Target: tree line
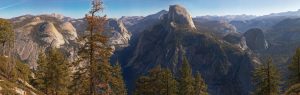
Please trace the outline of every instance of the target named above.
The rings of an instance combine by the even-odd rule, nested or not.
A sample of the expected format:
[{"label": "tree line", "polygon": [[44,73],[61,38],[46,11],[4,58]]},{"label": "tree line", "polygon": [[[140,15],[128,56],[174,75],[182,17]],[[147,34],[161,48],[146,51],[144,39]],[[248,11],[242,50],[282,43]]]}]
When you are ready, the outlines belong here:
[{"label": "tree line", "polygon": [[158,66],[152,69],[145,75],[140,77],[136,82],[136,87],[134,93],[136,95],[208,95],[207,86],[200,73],[199,72],[194,76],[193,77],[192,70],[186,57],[184,57],[184,59],[182,63],[182,67],[180,69],[179,74],[177,78],[176,77],[171,71],[170,69],[166,68],[161,68],[161,66]]},{"label": "tree line", "polygon": [[[278,67],[275,66],[272,61],[272,58],[268,58],[266,62],[256,67],[253,73],[253,80],[255,88],[254,92],[252,93],[255,95],[279,95],[283,93],[287,94],[285,95],[290,95],[293,91],[288,90],[291,88],[296,89],[300,89],[300,87],[296,88],[294,88],[295,86],[293,85],[299,85],[300,81],[300,48],[297,48],[294,55],[292,57],[289,65],[288,66],[288,72],[286,75],[288,79],[285,81],[282,80],[283,76],[279,71]],[[283,91],[284,87],[282,86],[284,86],[288,87],[284,89],[287,91]],[[297,93],[299,92],[294,92],[294,94]],[[285,84],[282,83],[285,82]]]}]

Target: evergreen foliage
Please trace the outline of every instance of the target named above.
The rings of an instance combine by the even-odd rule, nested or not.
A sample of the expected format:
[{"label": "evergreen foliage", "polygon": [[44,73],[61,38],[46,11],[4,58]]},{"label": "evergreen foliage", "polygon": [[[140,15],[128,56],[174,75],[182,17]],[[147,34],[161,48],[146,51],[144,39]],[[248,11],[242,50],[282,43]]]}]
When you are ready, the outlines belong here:
[{"label": "evergreen foliage", "polygon": [[293,57],[292,56],[292,60],[288,67],[289,71],[289,76],[288,80],[289,78],[288,83],[289,85],[293,85],[299,83],[300,83],[300,48],[297,48],[295,53]]},{"label": "evergreen foliage", "polygon": [[[28,82],[30,78],[31,71],[28,65],[23,63],[20,61],[12,58],[1,56],[0,57],[0,75],[1,75],[7,78],[11,78],[10,81],[13,82],[17,81],[18,78],[22,79],[24,81]],[[9,71],[7,67],[10,63],[8,62],[11,60],[15,60],[16,65],[10,72],[9,74],[8,70]]]},{"label": "evergreen foliage", "polygon": [[176,80],[175,79],[175,78],[170,70],[171,69],[166,68],[168,69],[162,69],[161,74],[162,86],[164,87],[160,90],[162,90],[162,95],[177,95],[178,91],[177,84],[178,84]]},{"label": "evergreen foliage", "polygon": [[70,84],[70,71],[69,64],[67,60],[63,54],[57,49],[51,49],[49,52],[48,56],[47,56],[44,54],[43,53],[39,54],[38,64],[39,64],[36,71],[35,70],[36,78],[33,84],[35,84],[38,89],[42,91],[46,94],[53,95],[67,95],[68,93],[68,87]]},{"label": "evergreen foliage", "polygon": [[195,95],[208,95],[207,88],[207,86],[205,82],[201,76],[201,75],[198,71],[195,77],[194,90],[195,88],[194,92],[195,90]]},{"label": "evergreen foliage", "polygon": [[[12,46],[14,42],[14,33],[12,25],[8,20],[2,19],[0,17],[0,44],[1,44],[0,46],[4,47],[6,45]],[[0,53],[2,54],[5,52]],[[1,49],[4,50],[4,48]]]},{"label": "evergreen foliage", "polygon": [[195,93],[193,84],[194,80],[192,75],[192,71],[190,67],[189,63],[186,57],[184,57],[183,62],[181,69],[179,73],[180,74],[179,81],[179,95],[193,95]]},{"label": "evergreen foliage", "polygon": [[254,71],[253,80],[255,84],[255,90],[254,94],[257,95],[279,95],[280,91],[280,75],[278,69],[273,65],[272,60],[273,59],[269,58],[266,63],[258,66]]},{"label": "evergreen foliage", "polygon": [[143,76],[138,79],[136,83],[136,86],[135,95],[177,95],[177,90],[178,92],[177,86],[177,82],[173,76],[170,70],[168,69],[163,69],[159,66],[150,70],[148,75],[147,76]]},{"label": "evergreen foliage", "polygon": [[14,47],[14,33],[12,25],[10,22],[10,21],[3,19],[0,18],[0,56],[3,56],[7,58],[5,62],[5,67],[3,67],[7,70],[5,71],[7,76],[6,77],[12,80],[14,80],[15,76],[14,76],[16,72],[15,72],[14,68],[15,70],[15,66],[16,64],[14,58],[12,54],[13,50],[12,50]]},{"label": "evergreen foliage", "polygon": [[114,67],[113,68],[112,75],[111,86],[112,84],[113,95],[127,95],[126,87],[124,82],[122,74],[121,66],[118,61]]},{"label": "evergreen foliage", "polygon": [[41,90],[41,91],[46,93],[48,91],[46,91],[48,86],[47,85],[46,83],[48,80],[46,75],[48,74],[48,70],[46,70],[50,68],[47,67],[48,63],[47,58],[45,54],[43,53],[39,53],[37,63],[38,65],[35,71],[34,70],[35,76],[36,78],[34,79],[32,84],[38,89]]},{"label": "evergreen foliage", "polygon": [[77,70],[74,76],[73,83],[75,83],[71,88],[75,90],[79,88],[85,91],[80,92],[75,92],[78,94],[85,92],[87,92],[91,95],[106,94],[104,95],[111,94],[126,94],[125,84],[124,83],[121,74],[121,68],[119,67],[113,68],[110,63],[109,60],[112,54],[112,50],[108,44],[107,45],[108,39],[109,38],[103,35],[105,25],[107,21],[107,20],[106,16],[99,16],[97,15],[103,11],[103,4],[102,0],[93,0],[92,3],[92,8],[85,18],[87,22],[88,26],[87,29],[88,33],[79,40],[83,43],[84,43],[81,47],[80,51],[78,53],[80,57],[76,65]]},{"label": "evergreen foliage", "polygon": [[89,77],[87,73],[87,69],[76,64],[80,64],[78,63],[81,61],[76,61],[72,64],[75,64],[75,66],[78,66],[73,68],[75,68],[74,70],[77,72],[73,73],[72,80],[72,82],[70,88],[71,91],[69,92],[73,95],[90,95],[88,94],[89,92]]}]

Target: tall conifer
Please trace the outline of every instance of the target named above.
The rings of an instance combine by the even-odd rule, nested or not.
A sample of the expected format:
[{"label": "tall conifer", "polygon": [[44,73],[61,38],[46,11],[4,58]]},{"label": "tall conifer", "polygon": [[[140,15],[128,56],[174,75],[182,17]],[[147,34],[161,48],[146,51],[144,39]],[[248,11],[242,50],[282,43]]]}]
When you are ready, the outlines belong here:
[{"label": "tall conifer", "polygon": [[108,39],[109,38],[103,35],[104,29],[105,23],[106,25],[107,20],[106,16],[99,16],[99,15],[104,9],[102,0],[93,0],[92,3],[92,7],[88,14],[87,13],[85,18],[86,20],[88,25],[87,30],[87,35],[83,36],[80,41],[84,43],[81,48],[79,52],[79,55],[83,62],[81,63],[86,63],[85,65],[81,65],[85,68],[86,72],[85,72],[89,78],[88,83],[89,84],[88,91],[90,95],[105,94],[110,94],[112,93],[110,81],[112,80],[112,68],[109,62],[109,59],[112,54],[112,50],[108,44],[107,45]]},{"label": "tall conifer", "polygon": [[192,71],[190,67],[189,63],[186,57],[184,57],[182,66],[180,70],[179,83],[179,95],[193,95],[195,93],[193,84],[193,80]]},{"label": "tall conifer", "polygon": [[113,95],[127,95],[127,93],[124,81],[123,79],[121,66],[118,61],[113,68],[112,75],[112,79],[111,83],[112,85]]},{"label": "tall conifer", "polygon": [[207,86],[205,82],[201,76],[201,75],[198,71],[195,77],[194,87],[195,91],[194,89],[195,93],[195,95],[208,95],[207,88]]},{"label": "tall conifer", "polygon": [[255,86],[255,90],[254,94],[257,95],[279,95],[280,91],[280,75],[278,69],[272,64],[272,60],[273,59],[269,58],[266,63],[261,65],[256,68],[255,69],[253,78],[254,80]]},{"label": "tall conifer", "polygon": [[289,78],[288,83],[289,85],[293,85],[299,83],[300,83],[300,48],[297,48],[295,53],[293,57],[292,56],[292,60],[291,65],[290,63],[288,67],[289,71],[289,76],[288,80]]}]

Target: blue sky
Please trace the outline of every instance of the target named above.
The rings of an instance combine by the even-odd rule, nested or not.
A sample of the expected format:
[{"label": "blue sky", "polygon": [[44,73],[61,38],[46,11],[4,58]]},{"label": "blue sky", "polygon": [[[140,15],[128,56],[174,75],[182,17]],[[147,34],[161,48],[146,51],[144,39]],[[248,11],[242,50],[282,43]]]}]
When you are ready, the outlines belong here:
[{"label": "blue sky", "polygon": [[[300,9],[300,0],[103,0],[105,4],[105,9],[104,13],[111,17],[116,18],[122,16],[143,16],[155,13],[163,9],[167,10],[170,5],[174,4],[178,4],[182,5],[188,9],[192,16],[215,15],[236,15],[240,14],[259,15],[265,15],[271,13],[290,11],[295,11]],[[0,18],[9,18],[22,15],[29,14],[44,14],[57,13],[72,17],[77,18],[83,17],[85,13],[87,13],[90,7],[90,0],[0,0]]]}]

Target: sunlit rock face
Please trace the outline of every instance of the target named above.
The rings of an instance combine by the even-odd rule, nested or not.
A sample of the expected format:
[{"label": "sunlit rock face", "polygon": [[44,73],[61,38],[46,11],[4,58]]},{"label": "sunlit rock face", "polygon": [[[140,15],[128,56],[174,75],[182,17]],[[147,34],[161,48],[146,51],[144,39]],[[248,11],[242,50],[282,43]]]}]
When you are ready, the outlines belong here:
[{"label": "sunlit rock face", "polygon": [[65,43],[63,35],[59,32],[58,31],[54,25],[53,23],[49,22],[44,22],[46,23],[42,23],[39,29],[38,34],[39,39],[46,44],[49,44],[57,48],[58,48]]},{"label": "sunlit rock face", "polygon": [[27,63],[33,68],[37,66],[36,62],[38,57],[39,52],[43,52],[51,47],[60,48],[71,62],[76,56],[76,48],[79,44],[76,41],[78,35],[76,30],[71,23],[67,22],[64,21],[58,18],[47,15],[37,15],[39,16],[25,15],[27,16],[22,16],[14,18],[11,19],[11,20],[13,24],[16,38],[15,51],[15,52],[19,58],[23,61]]},{"label": "sunlit rock face", "polygon": [[164,19],[168,20],[167,21],[167,23],[168,23],[173,27],[182,27],[196,29],[196,28],[193,21],[191,16],[184,7],[183,7],[179,5],[171,5],[169,8],[169,12],[166,14]]},{"label": "sunlit rock face", "polygon": [[105,36],[106,34],[109,38],[109,42],[108,43],[115,49],[124,48],[122,47],[127,47],[130,39],[131,37],[131,33],[129,32],[128,31],[124,25],[121,20],[113,19],[109,19],[106,26]]},{"label": "sunlit rock face", "polygon": [[69,22],[66,22],[64,23],[60,26],[62,30],[62,33],[65,38],[65,39],[70,40],[76,40],[78,38],[76,30],[73,25]]},{"label": "sunlit rock face", "polygon": [[[104,28],[105,28],[103,34],[108,37],[109,40],[108,43],[114,50],[121,49],[128,46],[129,44],[129,40],[130,40],[132,35],[131,32],[129,32],[123,23],[122,20],[112,19],[108,19]],[[88,24],[87,24],[86,20],[82,19],[74,19],[76,20],[72,20],[71,22],[74,26],[77,31],[78,35],[78,37],[88,34],[87,29]]]}]

